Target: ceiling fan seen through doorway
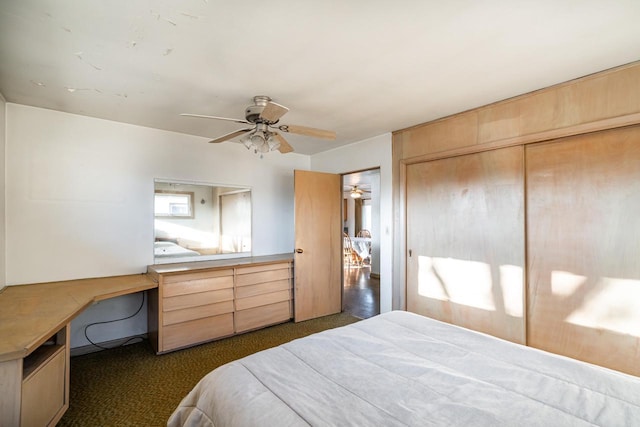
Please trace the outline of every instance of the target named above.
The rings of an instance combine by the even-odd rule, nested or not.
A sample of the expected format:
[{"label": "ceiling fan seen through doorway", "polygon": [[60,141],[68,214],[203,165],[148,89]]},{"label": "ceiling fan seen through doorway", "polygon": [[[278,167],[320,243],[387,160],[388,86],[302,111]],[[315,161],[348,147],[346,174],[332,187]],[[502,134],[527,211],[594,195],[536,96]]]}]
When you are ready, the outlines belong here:
[{"label": "ceiling fan seen through doorway", "polygon": [[241,124],[253,125],[213,139],[210,143],[220,143],[241,136],[238,142],[242,143],[249,149],[253,149],[255,153],[264,153],[277,150],[284,154],[294,151],[281,133],[290,133],[323,139],[334,140],[336,136],[336,132],[296,125],[278,124],[281,117],[288,112],[288,108],[273,102],[269,96],[253,96],[254,105],[245,108],[245,120],[205,115],[185,113],[179,114],[182,116],[230,121]]},{"label": "ceiling fan seen through doorway", "polygon": [[358,199],[363,197],[364,193],[370,193],[370,191],[361,189],[357,185],[353,185],[351,190],[350,192],[350,196],[355,199]]}]

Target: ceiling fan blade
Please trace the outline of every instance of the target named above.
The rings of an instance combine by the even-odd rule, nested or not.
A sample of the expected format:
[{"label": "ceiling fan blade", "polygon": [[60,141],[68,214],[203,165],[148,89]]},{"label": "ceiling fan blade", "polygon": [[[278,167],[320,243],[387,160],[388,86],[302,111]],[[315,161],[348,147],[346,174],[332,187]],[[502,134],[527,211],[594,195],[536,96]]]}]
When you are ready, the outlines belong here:
[{"label": "ceiling fan blade", "polygon": [[292,133],[324,139],[328,139],[332,140],[336,139],[336,132],[318,129],[303,126],[293,125],[282,125],[277,128],[285,132]]},{"label": "ceiling fan blade", "polygon": [[295,151],[293,149],[283,136],[277,133],[274,133],[275,137],[277,138],[280,143],[278,150],[279,151],[283,154],[284,154]]},{"label": "ceiling fan blade", "polygon": [[371,193],[371,190],[364,189],[359,185],[353,185],[351,186],[351,190],[352,192],[367,193]]},{"label": "ceiling fan blade", "polygon": [[268,122],[273,123],[277,122],[283,115],[289,111],[288,108],[273,102],[268,102],[264,109],[260,114],[260,118],[261,118]]},{"label": "ceiling fan blade", "polygon": [[225,135],[219,137],[213,140],[209,141],[211,143],[218,143],[226,141],[243,134],[247,132],[253,131],[253,127],[248,129],[243,129],[229,133]]},{"label": "ceiling fan blade", "polygon": [[203,118],[221,120],[230,121],[238,123],[247,124],[251,124],[251,123],[245,120],[229,118],[213,116],[195,114],[185,113],[181,113],[180,116]]}]

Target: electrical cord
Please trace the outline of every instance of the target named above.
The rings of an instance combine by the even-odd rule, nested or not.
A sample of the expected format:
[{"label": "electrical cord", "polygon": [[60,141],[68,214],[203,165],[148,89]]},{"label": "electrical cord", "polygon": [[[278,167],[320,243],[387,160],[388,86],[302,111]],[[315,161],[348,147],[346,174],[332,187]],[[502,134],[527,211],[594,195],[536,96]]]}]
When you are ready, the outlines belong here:
[{"label": "electrical cord", "polygon": [[134,317],[139,314],[142,309],[144,305],[145,299],[145,292],[142,292],[142,299],[140,305],[135,313],[123,318],[110,320],[106,321],[96,322],[86,325],[84,329],[84,333],[85,337],[90,344],[100,349],[105,350],[124,346],[125,345],[136,339],[139,339],[141,343],[145,338],[139,336],[137,337],[132,337],[120,344],[112,347],[105,347],[98,344],[92,341],[87,334],[87,330],[91,327],[96,325],[113,323],[126,320]]}]

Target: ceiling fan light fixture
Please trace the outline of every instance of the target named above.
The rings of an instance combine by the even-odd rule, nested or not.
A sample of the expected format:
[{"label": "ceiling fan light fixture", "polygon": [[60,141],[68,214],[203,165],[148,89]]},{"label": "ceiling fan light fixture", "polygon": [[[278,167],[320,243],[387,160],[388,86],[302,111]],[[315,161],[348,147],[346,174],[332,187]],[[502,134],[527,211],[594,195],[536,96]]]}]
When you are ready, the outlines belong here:
[{"label": "ceiling fan light fixture", "polygon": [[259,148],[266,144],[266,139],[264,133],[261,131],[257,131],[250,136],[250,140],[253,146],[257,148]]},{"label": "ceiling fan light fixture", "polygon": [[261,153],[265,153],[270,151],[269,146],[267,143],[265,143],[261,145],[257,147],[256,146],[256,151]]},{"label": "ceiling fan light fixture", "polygon": [[251,149],[253,146],[252,142],[251,141],[251,133],[247,134],[246,134],[239,139],[239,143],[240,141],[247,149]]},{"label": "ceiling fan light fixture", "polygon": [[354,189],[355,190],[352,190],[350,194],[352,198],[357,199],[362,198],[362,194],[358,191]]},{"label": "ceiling fan light fixture", "polygon": [[239,141],[249,150],[253,149],[254,153],[266,153],[270,151],[274,151],[279,149],[281,145],[280,141],[275,138],[273,132],[262,130],[255,130],[243,136]]},{"label": "ceiling fan light fixture", "polygon": [[267,143],[268,143],[269,151],[274,151],[279,149],[281,144],[280,142],[271,135],[268,140]]}]

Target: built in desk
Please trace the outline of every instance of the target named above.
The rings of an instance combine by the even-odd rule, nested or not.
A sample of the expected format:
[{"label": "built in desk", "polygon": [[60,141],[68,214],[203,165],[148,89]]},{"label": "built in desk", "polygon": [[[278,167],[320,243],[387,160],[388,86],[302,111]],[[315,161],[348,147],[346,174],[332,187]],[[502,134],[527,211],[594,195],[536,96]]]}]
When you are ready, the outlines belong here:
[{"label": "built in desk", "polygon": [[58,422],[68,407],[69,399],[70,321],[88,306],[102,300],[156,288],[157,284],[145,274],[130,275],[35,284],[7,286],[0,293],[0,427],[29,426],[53,426]]}]

